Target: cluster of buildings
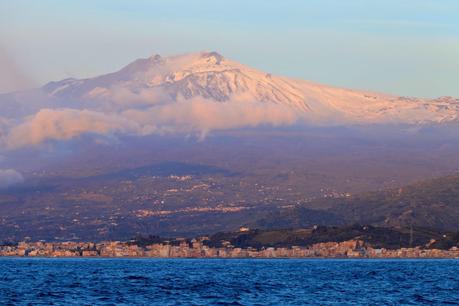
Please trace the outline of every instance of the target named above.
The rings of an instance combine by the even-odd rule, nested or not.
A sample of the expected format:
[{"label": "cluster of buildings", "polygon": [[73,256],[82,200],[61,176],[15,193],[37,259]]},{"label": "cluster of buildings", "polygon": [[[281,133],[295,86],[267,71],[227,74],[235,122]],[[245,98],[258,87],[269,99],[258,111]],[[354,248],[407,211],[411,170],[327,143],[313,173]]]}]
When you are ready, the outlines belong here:
[{"label": "cluster of buildings", "polygon": [[163,258],[459,258],[459,248],[455,247],[448,250],[412,248],[405,248],[393,250],[372,248],[360,240],[353,240],[342,242],[332,242],[318,243],[308,247],[285,247],[276,248],[270,247],[258,249],[252,248],[236,248],[226,241],[222,242],[222,247],[209,247],[200,239],[194,239],[190,241],[184,240],[173,243],[166,242],[140,246],[131,242],[103,242],[99,243],[77,242],[21,242],[16,245],[6,245],[0,246],[0,256],[56,257],[140,257]]},{"label": "cluster of buildings", "polygon": [[171,210],[156,210],[140,209],[135,212],[135,216],[139,218],[145,218],[155,216],[160,216],[176,214],[181,213],[193,213],[200,212],[198,213],[209,212],[221,212],[225,213],[232,212],[238,212],[243,210],[250,209],[250,207],[238,206],[237,207],[231,206],[225,207],[227,206],[218,205],[215,207],[206,206],[202,207],[187,207],[179,209]]}]

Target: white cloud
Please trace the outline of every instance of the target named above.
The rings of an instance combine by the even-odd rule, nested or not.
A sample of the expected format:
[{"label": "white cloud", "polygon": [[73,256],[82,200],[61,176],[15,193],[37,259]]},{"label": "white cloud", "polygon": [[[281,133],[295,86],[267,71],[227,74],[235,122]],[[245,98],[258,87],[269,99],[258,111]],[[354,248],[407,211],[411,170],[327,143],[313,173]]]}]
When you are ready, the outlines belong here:
[{"label": "white cloud", "polygon": [[134,122],[125,119],[116,114],[106,114],[99,112],[87,110],[65,109],[43,109],[34,115],[28,117],[20,124],[12,128],[6,137],[5,143],[8,148],[15,148],[39,144],[47,140],[67,140],[85,133],[106,134],[119,132],[122,133],[139,133],[139,126]]},{"label": "white cloud", "polygon": [[43,109],[31,116],[26,117],[18,124],[10,128],[4,137],[4,146],[10,149],[14,149],[22,147],[37,145],[49,140],[67,140],[81,135],[90,133],[102,135],[115,134],[144,135],[155,133],[195,133],[202,136],[213,130],[218,130],[265,125],[278,126],[292,124],[298,120],[299,116],[292,108],[271,103],[251,102],[244,101],[216,102],[209,100],[195,98],[172,103],[153,106],[144,110],[134,109],[108,113],[101,111],[71,109],[67,108],[55,109]]},{"label": "white cloud", "polygon": [[205,133],[214,130],[219,130],[243,127],[250,127],[262,125],[271,125],[275,126],[291,124],[300,118],[293,109],[283,106],[270,103],[250,102],[238,102],[232,101],[231,103],[219,102],[215,102],[203,99],[191,99],[184,101],[178,102],[150,108],[146,111],[130,110],[123,112],[123,116],[135,121],[146,125],[151,124],[170,130],[174,130],[180,132],[194,132]]},{"label": "white cloud", "polygon": [[88,99],[93,100],[89,102],[93,104],[95,99],[100,105],[98,107],[107,108],[113,111],[115,108],[120,109],[136,106],[137,107],[154,105],[166,101],[171,101],[170,97],[159,88],[140,89],[135,92],[123,87],[117,87],[116,86],[109,88],[97,87],[89,92],[87,95]]}]

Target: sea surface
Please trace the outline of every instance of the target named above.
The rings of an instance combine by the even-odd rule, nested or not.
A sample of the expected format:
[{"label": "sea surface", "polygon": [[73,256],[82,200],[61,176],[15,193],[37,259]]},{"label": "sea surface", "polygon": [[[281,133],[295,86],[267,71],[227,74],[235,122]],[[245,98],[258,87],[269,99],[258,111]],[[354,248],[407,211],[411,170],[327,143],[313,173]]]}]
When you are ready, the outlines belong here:
[{"label": "sea surface", "polygon": [[0,258],[0,305],[32,305],[111,305],[115,304],[128,305],[294,305],[310,304],[331,305],[396,305],[442,304],[459,305],[459,260],[375,260],[255,259],[66,259]]}]

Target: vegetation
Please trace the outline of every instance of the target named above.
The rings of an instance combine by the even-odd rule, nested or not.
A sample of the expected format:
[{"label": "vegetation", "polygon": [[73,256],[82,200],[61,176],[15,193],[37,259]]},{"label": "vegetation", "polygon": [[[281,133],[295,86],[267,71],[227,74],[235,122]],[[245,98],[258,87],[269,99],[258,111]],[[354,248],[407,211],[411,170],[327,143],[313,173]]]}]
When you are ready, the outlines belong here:
[{"label": "vegetation", "polygon": [[219,247],[226,241],[230,242],[233,246],[244,248],[251,247],[259,249],[263,247],[280,247],[303,246],[309,246],[316,243],[327,242],[339,242],[357,239],[365,241],[368,244],[375,248],[397,249],[405,247],[415,247],[448,249],[454,246],[459,246],[459,232],[444,232],[420,228],[393,228],[355,225],[338,227],[330,226],[318,226],[306,229],[253,230],[246,232],[218,233],[211,236],[208,242],[209,246]]},{"label": "vegetation", "polygon": [[434,229],[455,231],[459,230],[459,175],[455,175],[431,180],[406,186],[406,187],[360,194],[354,196],[328,199],[319,199],[303,205],[299,205],[291,208],[268,212],[262,217],[252,223],[252,227],[275,228],[281,228],[290,225],[294,227],[308,226],[313,222],[326,225],[338,225],[355,223],[391,227],[425,227]]}]

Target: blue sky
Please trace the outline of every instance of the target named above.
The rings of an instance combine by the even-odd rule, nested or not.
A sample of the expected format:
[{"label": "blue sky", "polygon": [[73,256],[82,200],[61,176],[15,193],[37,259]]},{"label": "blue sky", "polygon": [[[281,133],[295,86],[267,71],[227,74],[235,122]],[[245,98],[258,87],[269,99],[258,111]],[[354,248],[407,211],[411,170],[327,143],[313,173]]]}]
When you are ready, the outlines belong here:
[{"label": "blue sky", "polygon": [[[96,0],[88,1],[29,0],[0,0],[0,63],[9,68],[0,73],[0,91],[37,85],[68,77],[87,77],[113,71],[135,59],[156,53],[170,55],[203,50],[215,50],[227,57],[275,74],[311,80],[332,85],[414,96],[432,97],[446,95],[459,96],[459,0],[335,0],[271,1],[267,0],[237,1],[173,1]],[[10,75],[16,75],[14,82],[4,81]]]}]

